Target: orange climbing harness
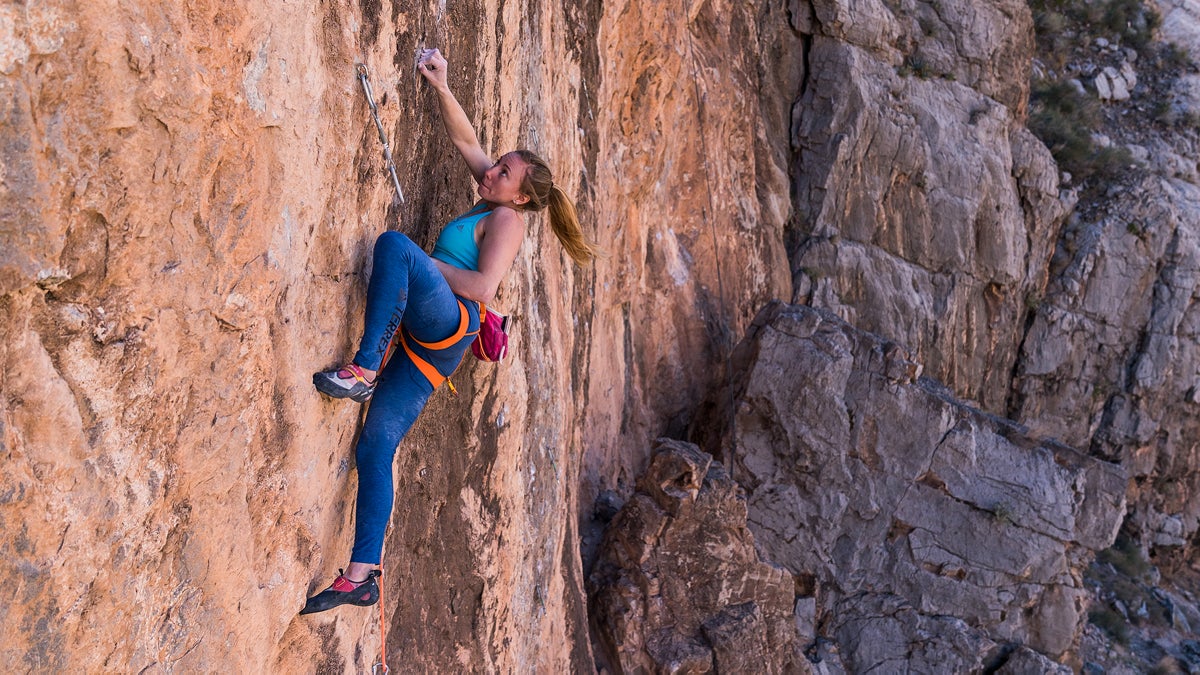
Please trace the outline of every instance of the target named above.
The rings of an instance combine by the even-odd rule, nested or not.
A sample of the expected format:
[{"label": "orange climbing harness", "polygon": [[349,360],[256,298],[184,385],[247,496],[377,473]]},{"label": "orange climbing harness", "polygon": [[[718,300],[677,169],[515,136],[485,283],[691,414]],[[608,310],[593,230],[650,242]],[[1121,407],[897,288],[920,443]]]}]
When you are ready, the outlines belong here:
[{"label": "orange climbing harness", "polygon": [[408,356],[435,389],[443,383],[447,383],[452,393],[457,394],[452,382],[449,381],[449,374],[442,374],[438,369],[416,353],[411,346],[410,341],[431,350],[438,351],[446,349],[456,344],[465,337],[478,334],[478,330],[469,332],[470,316],[466,307],[462,300],[457,300],[460,308],[460,324],[454,334],[442,340],[430,343],[423,342],[410,335],[407,330],[401,327],[393,338],[385,354],[384,363],[389,359],[393,351],[398,338]]}]

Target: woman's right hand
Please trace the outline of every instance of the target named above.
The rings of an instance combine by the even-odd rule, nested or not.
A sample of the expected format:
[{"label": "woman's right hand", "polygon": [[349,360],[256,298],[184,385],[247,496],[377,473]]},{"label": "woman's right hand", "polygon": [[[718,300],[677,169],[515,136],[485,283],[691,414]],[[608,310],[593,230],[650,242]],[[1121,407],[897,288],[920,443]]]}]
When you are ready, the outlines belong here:
[{"label": "woman's right hand", "polygon": [[447,87],[447,61],[437,48],[423,50],[418,60],[418,69],[420,73],[431,85],[440,90]]},{"label": "woman's right hand", "polygon": [[486,170],[492,166],[493,162],[482,149],[472,124],[451,91],[447,83],[447,61],[438,49],[423,49],[417,62],[419,72],[435,90],[443,123],[451,141],[462,156],[477,181],[482,181]]}]

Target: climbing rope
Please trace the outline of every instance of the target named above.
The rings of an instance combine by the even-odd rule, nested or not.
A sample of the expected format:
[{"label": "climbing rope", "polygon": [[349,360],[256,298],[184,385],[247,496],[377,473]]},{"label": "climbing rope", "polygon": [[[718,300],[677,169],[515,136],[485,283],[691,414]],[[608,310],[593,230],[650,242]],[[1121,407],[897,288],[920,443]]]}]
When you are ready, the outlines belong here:
[{"label": "climbing rope", "polygon": [[[405,201],[384,128],[378,115],[378,111],[366,66],[360,63],[357,67],[358,78],[362,86],[383,150],[383,155],[387,166],[398,198],[401,203]],[[390,672],[386,658],[387,633],[386,626],[383,568],[381,563],[377,582],[379,587],[380,647],[380,662],[372,666],[372,675],[386,675]],[[390,343],[384,361],[384,366],[391,353]],[[361,410],[361,415],[365,417],[366,406]],[[360,429],[364,420],[360,419]],[[382,372],[383,365],[379,368]]]},{"label": "climbing rope", "polygon": [[377,107],[369,79],[368,71],[365,65],[360,63],[357,67],[358,76],[368,103],[383,149],[383,154],[397,195],[401,204],[405,201],[391,153],[384,128],[378,115]]},{"label": "climbing rope", "polygon": [[[726,303],[721,270],[723,266],[721,258],[715,223],[715,210],[712,187],[712,172],[709,165],[709,155],[704,129],[706,95],[701,92],[694,41],[689,22],[685,21],[684,28],[687,34],[693,88],[697,103],[697,114],[699,125],[699,137],[708,203],[707,218],[710,228],[716,266],[719,306],[725,309]],[[736,479],[735,469],[737,446],[735,396],[733,389],[732,355],[733,347],[730,331],[727,327],[724,333],[724,344],[720,345],[725,350],[726,380],[726,388],[728,392],[729,420],[729,454],[728,469],[731,478]]]},{"label": "climbing rope", "polygon": [[[367,98],[367,106],[371,106],[371,117],[376,125],[376,130],[379,134],[379,143],[383,143],[383,160],[388,163],[388,171],[391,175],[391,184],[396,190],[396,197],[400,198],[400,203],[404,204],[404,191],[400,189],[400,178],[396,174],[396,162],[391,160],[391,149],[388,144],[388,137],[383,129],[383,123],[379,119],[379,109],[374,100],[374,93],[371,89],[371,77],[365,64],[358,64],[359,80],[362,85],[362,92]],[[387,675],[392,672],[388,667],[388,621],[384,615],[383,574],[382,555],[380,555],[379,576],[376,582],[379,586],[379,662],[371,666],[371,675]],[[361,410],[362,416],[366,416],[366,405]],[[383,366],[379,366],[379,370],[383,370]]]},{"label": "climbing rope", "polygon": [[380,611],[380,663],[373,665],[372,670],[372,675],[387,675],[390,671],[386,659],[386,626],[384,609],[385,605],[384,591],[383,568],[381,563],[379,570],[379,576],[377,580],[379,588],[379,599],[378,603]]}]

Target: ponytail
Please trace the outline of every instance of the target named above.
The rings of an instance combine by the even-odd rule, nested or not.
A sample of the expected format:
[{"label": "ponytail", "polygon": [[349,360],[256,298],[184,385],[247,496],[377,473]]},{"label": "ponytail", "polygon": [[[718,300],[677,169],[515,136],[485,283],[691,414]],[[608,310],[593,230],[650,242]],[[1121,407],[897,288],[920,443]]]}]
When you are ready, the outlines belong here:
[{"label": "ponytail", "polygon": [[582,265],[589,262],[595,257],[596,253],[594,245],[587,241],[583,234],[574,205],[567,195],[557,185],[552,185],[549,194],[549,213],[551,229],[554,233],[569,256],[577,263]]},{"label": "ponytail", "polygon": [[528,149],[515,151],[529,166],[521,185],[521,191],[530,198],[524,208],[531,211],[540,211],[548,207],[550,224],[552,230],[569,256],[578,264],[586,264],[596,257],[597,249],[584,235],[573,203],[563,190],[554,184],[550,170],[546,162]]}]

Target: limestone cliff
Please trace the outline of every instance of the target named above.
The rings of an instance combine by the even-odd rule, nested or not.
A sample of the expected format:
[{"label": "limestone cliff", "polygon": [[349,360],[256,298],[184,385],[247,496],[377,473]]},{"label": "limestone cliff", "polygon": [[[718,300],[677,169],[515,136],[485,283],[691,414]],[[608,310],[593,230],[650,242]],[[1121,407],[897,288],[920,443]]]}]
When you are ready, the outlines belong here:
[{"label": "limestone cliff", "polygon": [[[909,481],[912,495],[855,504],[900,524],[885,557],[822,539],[812,559],[770,560],[797,573],[797,608],[818,620],[808,581],[831,588],[814,654],[835,637],[853,665],[879,662],[846,639],[857,616],[898,616],[897,654],[915,630],[970,642],[1030,640],[1044,654],[1017,652],[1010,664],[1070,658],[1083,610],[1076,571],[1124,513],[1110,486],[1109,460],[1129,474],[1128,498],[1145,538],[1188,561],[1197,530],[1195,176],[1193,135],[1166,140],[1170,154],[1141,138],[1150,169],[1101,208],[1074,212],[1080,195],[1025,126],[1034,46],[1031,12],[1018,0],[814,0],[810,2],[558,3],[475,0],[407,3],[187,2],[41,0],[0,7],[0,447],[0,579],[13,599],[0,605],[0,663],[10,670],[367,672],[381,640],[374,610],[296,617],[305,596],[335,575],[350,548],[357,407],[318,397],[309,376],[354,351],[374,235],[392,228],[428,245],[442,222],[471,203],[473,184],[441,133],[434,101],[412,68],[418,47],[439,46],[451,60],[450,81],[490,152],[526,146],[548,157],[606,255],[589,268],[573,267],[538,218],[496,304],[516,317],[513,355],[500,366],[466,363],[454,377],[460,397],[440,391],[397,454],[397,508],[385,549],[384,603],[392,661],[414,671],[594,671],[584,579],[605,518],[593,518],[598,495],[629,497],[650,459],[650,439],[708,429],[730,440],[727,383],[747,388],[727,356],[770,299],[815,305],[901,346],[951,393],[912,391],[937,418],[918,431],[936,438],[957,430],[1012,458],[1025,448],[1053,477],[1044,500],[1065,508],[1100,474],[1109,510],[1084,523],[1060,509],[1049,524],[1023,511],[977,523],[993,496],[948,479],[968,444],[934,443],[946,472],[902,472],[890,442],[826,448],[830,453],[873,450],[871,485]],[[952,511],[1002,537],[1042,536],[1044,555],[1027,571],[1012,557],[986,580],[938,553]],[[768,484],[790,489],[767,465],[818,461],[785,433],[744,458],[709,447],[750,492],[748,520],[768,526],[755,491]],[[408,201],[395,201],[355,70],[367,64]],[[887,575],[903,567],[934,578],[943,593],[925,597]],[[849,527],[827,493],[805,526]],[[886,413],[889,395],[842,396],[870,420]],[[1026,426],[1025,433],[963,406],[963,401]],[[865,597],[859,566],[884,590]],[[1110,214],[1137,209],[1145,228]],[[1045,598],[1054,616],[1024,611]],[[959,649],[965,664],[988,651]],[[961,613],[929,618],[962,600]]]},{"label": "limestone cliff", "polygon": [[1057,168],[1045,147],[1024,127],[1033,34],[1029,10],[1022,1],[952,5],[919,2],[867,3],[867,9],[836,1],[815,3],[808,22],[812,76],[797,103],[793,130],[796,153],[797,240],[792,258],[797,300],[832,309],[860,327],[907,342],[932,375],[952,387],[961,396],[1002,411],[1020,342],[1027,297],[1043,284],[1057,228],[1073,201],[1059,192]]},{"label": "limestone cliff", "polygon": [[[1125,512],[1125,471],[1067,447],[1027,437],[1017,426],[964,405],[931,380],[913,377],[919,370],[900,346],[854,329],[825,312],[777,303],[764,309],[736,356],[739,373],[734,454],[736,479],[747,488],[750,525],[767,559],[780,561],[796,575],[815,578],[810,610],[823,629],[801,638],[809,645],[822,635],[836,640],[849,672],[887,671],[901,663],[918,672],[980,672],[1006,663],[1019,644],[1059,660],[1068,659],[1085,622],[1088,592],[1082,574],[1093,551],[1109,546]],[[1048,672],[1046,665],[1021,672]]]}]

